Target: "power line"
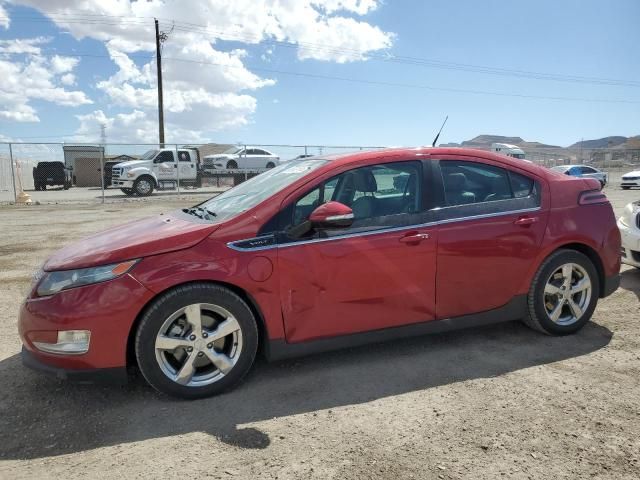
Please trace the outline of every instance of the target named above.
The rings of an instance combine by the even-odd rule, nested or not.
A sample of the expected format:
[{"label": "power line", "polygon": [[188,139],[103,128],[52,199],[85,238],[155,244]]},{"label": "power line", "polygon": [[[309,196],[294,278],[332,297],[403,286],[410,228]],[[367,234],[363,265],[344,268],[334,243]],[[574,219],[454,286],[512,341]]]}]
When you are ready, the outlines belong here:
[{"label": "power line", "polygon": [[[303,48],[311,51],[332,53],[336,55],[355,56],[362,56],[367,59],[423,67],[494,75],[528,79],[612,86],[640,87],[640,81],[573,75],[566,75],[532,71],[441,61],[432,59],[400,55],[383,54],[344,47],[336,47],[324,44],[305,42],[294,42],[265,38],[261,35],[250,35],[216,29],[205,25],[186,22],[179,22],[164,19],[176,30],[185,33],[208,33],[225,41],[237,41],[247,43],[264,43],[289,48]],[[147,17],[125,16],[115,16],[103,14],[77,14],[49,13],[43,12],[55,21],[55,17],[63,17],[57,21],[72,24],[80,24],[117,26],[140,26],[147,27]],[[50,19],[39,17],[18,17],[10,17],[17,20],[49,22]]]},{"label": "power line", "polygon": [[[466,89],[462,89],[415,84],[380,81],[337,76],[290,71],[249,66],[239,66],[175,57],[163,57],[161,57],[165,60],[215,66],[223,68],[240,69],[248,69],[253,71],[276,74],[318,79],[342,81],[387,87],[419,89],[455,93],[461,93],[530,99],[579,102],[625,104],[640,104],[640,101],[617,99],[609,99],[574,97],[556,96],[546,96]],[[148,60],[148,56],[134,55],[112,55],[90,54],[60,53],[55,54],[92,58],[110,58],[115,57],[138,58]]]}]

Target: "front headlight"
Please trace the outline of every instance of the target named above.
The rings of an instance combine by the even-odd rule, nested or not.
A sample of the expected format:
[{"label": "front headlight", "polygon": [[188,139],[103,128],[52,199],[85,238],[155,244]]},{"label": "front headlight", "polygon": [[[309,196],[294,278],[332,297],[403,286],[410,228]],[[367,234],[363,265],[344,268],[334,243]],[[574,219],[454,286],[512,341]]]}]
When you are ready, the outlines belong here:
[{"label": "front headlight", "polygon": [[45,272],[38,285],[36,292],[38,296],[45,296],[52,295],[62,290],[92,284],[109,280],[116,278],[128,272],[135,264],[139,260],[133,260],[120,263],[83,269],[49,272]]}]

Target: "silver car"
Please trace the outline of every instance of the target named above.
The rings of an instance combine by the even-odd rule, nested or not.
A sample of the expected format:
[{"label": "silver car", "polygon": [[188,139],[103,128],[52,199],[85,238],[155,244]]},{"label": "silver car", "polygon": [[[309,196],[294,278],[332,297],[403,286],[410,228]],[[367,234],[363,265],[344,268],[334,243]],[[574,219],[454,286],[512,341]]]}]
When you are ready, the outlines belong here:
[{"label": "silver car", "polygon": [[608,174],[590,166],[582,165],[563,165],[554,167],[551,170],[572,176],[588,178],[594,178],[598,180],[603,188],[608,183]]},{"label": "silver car", "polygon": [[263,149],[255,147],[245,147],[240,146],[233,147],[220,154],[205,156],[203,160],[203,166],[206,171],[221,170],[250,169],[255,170],[270,169],[280,164],[280,158],[273,153]]}]

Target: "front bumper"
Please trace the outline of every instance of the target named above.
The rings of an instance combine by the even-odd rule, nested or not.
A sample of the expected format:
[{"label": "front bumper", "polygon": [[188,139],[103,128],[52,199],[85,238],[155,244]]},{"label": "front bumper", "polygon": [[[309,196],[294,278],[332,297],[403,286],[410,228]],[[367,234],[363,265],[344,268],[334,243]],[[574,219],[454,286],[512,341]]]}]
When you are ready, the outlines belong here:
[{"label": "front bumper", "polygon": [[632,266],[640,268],[640,229],[634,228],[636,227],[627,226],[618,221],[617,225],[620,231],[621,237],[621,259],[622,263]]},{"label": "front bumper", "polygon": [[640,180],[628,180],[623,178],[622,177],[620,186],[623,187],[640,187]]},{"label": "front bumper", "polygon": [[119,179],[112,179],[111,185],[118,188],[133,188],[134,181],[132,180],[125,180],[121,179],[117,178]]},{"label": "front bumper", "polygon": [[[155,295],[128,274],[113,280],[61,291],[49,297],[28,298],[21,307],[18,326],[24,349],[39,363],[56,370],[79,372],[98,369],[124,368],[127,364],[127,346],[130,333],[136,318],[144,306]],[[49,353],[39,350],[34,343],[42,334],[51,334],[67,330],[87,330],[91,332],[91,339],[88,352],[80,354],[69,354]]]},{"label": "front bumper", "polygon": [[128,375],[126,367],[103,368],[97,369],[70,369],[53,366],[44,362],[23,346],[21,353],[22,364],[29,368],[63,380],[67,380],[80,383],[89,383],[104,382],[122,384],[127,382]]}]

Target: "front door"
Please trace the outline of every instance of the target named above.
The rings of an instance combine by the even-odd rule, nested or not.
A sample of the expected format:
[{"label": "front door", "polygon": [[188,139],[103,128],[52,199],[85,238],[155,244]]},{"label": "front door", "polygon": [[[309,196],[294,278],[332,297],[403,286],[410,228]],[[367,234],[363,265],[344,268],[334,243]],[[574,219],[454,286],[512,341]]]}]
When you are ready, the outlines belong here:
[{"label": "front door", "polygon": [[153,160],[153,170],[159,181],[166,180],[173,180],[177,179],[177,162],[176,164],[173,151],[165,150],[160,152]]},{"label": "front door", "polygon": [[[287,342],[298,342],[398,326],[435,319],[436,227],[425,225],[429,214],[424,210],[422,162],[405,161],[362,167],[345,172],[301,193],[282,212],[284,234],[279,238],[278,255],[281,302]],[[339,230],[305,231],[305,222],[314,208],[329,200],[338,201],[353,208],[355,219],[351,227]]]}]

